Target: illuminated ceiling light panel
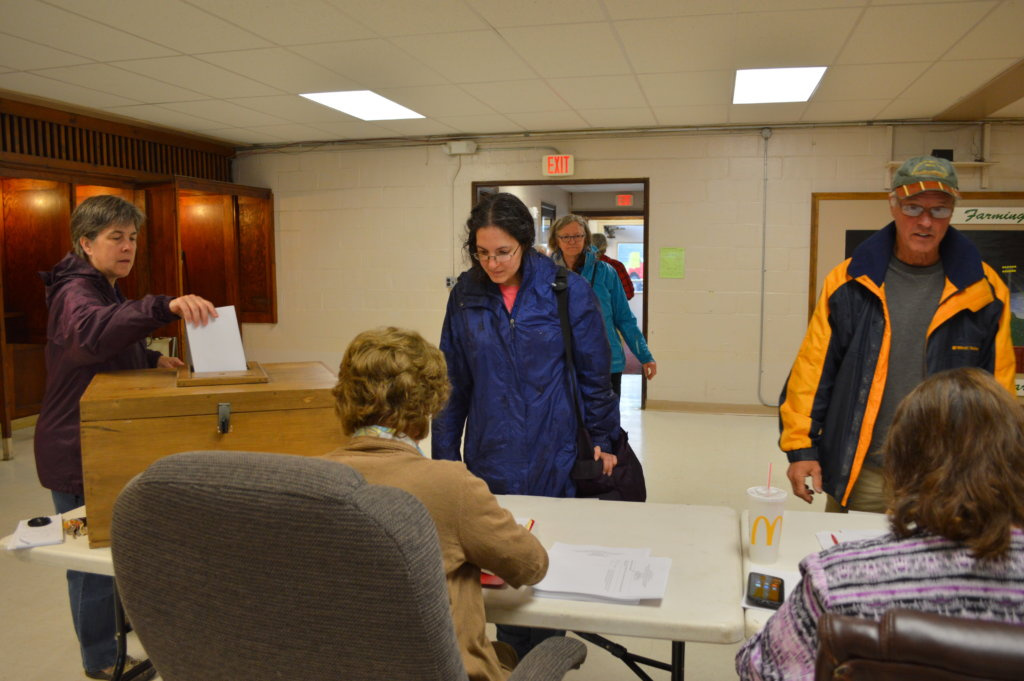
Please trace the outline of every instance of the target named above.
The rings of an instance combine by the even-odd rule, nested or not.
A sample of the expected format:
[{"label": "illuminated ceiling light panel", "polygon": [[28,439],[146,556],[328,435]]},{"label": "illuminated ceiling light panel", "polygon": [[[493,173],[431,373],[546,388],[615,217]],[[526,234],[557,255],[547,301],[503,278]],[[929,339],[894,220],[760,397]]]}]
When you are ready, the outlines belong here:
[{"label": "illuminated ceiling light panel", "polygon": [[825,72],[827,67],[802,67],[796,68],[754,69],[737,70],[732,104],[778,103],[789,102],[805,102],[809,100]]},{"label": "illuminated ceiling light panel", "polygon": [[424,118],[424,116],[371,91],[367,90],[300,94],[301,96],[365,121],[371,121]]}]

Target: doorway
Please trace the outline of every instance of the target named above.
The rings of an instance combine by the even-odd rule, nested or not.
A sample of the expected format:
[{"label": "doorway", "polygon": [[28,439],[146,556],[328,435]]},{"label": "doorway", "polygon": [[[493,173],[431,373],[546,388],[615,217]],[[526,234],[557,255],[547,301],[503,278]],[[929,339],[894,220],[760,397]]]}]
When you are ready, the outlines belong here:
[{"label": "doorway", "polygon": [[[501,191],[516,194],[526,205],[535,219],[536,244],[547,244],[551,224],[562,215],[573,213],[587,218],[592,233],[603,233],[608,239],[607,256],[625,263],[636,293],[629,303],[641,331],[651,344],[647,326],[647,310],[650,291],[647,263],[649,259],[649,180],[645,178],[577,180],[480,181],[472,183],[474,205],[481,194]],[[626,347],[627,366],[623,376],[620,409],[625,420],[628,412],[643,409],[646,403],[647,384],[640,374],[640,364]]]}]

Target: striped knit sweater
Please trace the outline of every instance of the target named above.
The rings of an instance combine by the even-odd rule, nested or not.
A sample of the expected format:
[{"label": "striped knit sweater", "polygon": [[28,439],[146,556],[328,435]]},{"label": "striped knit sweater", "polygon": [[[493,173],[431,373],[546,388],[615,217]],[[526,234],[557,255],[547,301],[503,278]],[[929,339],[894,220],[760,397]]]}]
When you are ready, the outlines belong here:
[{"label": "striped knit sweater", "polygon": [[904,608],[947,615],[1024,624],[1024,531],[1013,529],[1010,557],[993,563],[974,560],[965,547],[941,537],[925,534],[900,540],[891,534],[875,539],[841,544],[808,556],[800,564],[802,579],[786,596],[787,600],[761,631],[745,643],[736,658],[737,672],[742,680],[781,680],[814,679],[818,620],[826,612],[857,616],[878,620],[889,609]]}]

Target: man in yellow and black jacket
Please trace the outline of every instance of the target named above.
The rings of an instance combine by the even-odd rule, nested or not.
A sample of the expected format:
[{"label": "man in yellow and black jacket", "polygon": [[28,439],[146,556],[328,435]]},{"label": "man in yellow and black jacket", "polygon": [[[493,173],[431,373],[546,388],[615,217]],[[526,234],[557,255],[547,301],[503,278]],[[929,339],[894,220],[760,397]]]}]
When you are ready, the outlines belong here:
[{"label": "man in yellow and black jacket", "polygon": [[810,477],[813,490],[829,494],[827,510],[885,511],[881,480],[884,439],[897,405],[926,375],[966,365],[985,369],[1014,394],[1015,362],[1010,331],[1009,289],[992,268],[982,261],[976,246],[949,224],[959,191],[955,170],[947,160],[927,156],[910,159],[895,173],[889,202],[894,221],[869,238],[827,276],[805,337],[780,398],[780,446],[790,461],[787,473],[795,495],[811,503]]}]

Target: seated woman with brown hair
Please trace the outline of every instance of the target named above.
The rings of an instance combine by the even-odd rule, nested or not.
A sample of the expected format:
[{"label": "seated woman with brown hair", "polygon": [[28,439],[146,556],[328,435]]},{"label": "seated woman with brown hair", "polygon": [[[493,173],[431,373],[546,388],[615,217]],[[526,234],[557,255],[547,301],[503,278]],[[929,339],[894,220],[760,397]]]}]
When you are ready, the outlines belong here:
[{"label": "seated woman with brown hair", "polygon": [[933,375],[911,392],[898,407],[886,440],[883,471],[890,516],[890,534],[875,539],[843,543],[807,557],[800,563],[802,578],[764,629],[744,644],[735,661],[741,679],[813,679],[817,646],[817,621],[826,612],[878,620],[890,609],[904,608],[950,616],[1024,624],[1024,407],[987,373],[977,368],[960,368]]},{"label": "seated woman with brown hair", "polygon": [[343,432],[352,438],[347,445],[325,456],[357,469],[369,483],[400,488],[416,496],[432,516],[438,532],[455,630],[468,676],[475,681],[506,679],[517,659],[511,647],[487,640],[480,577],[480,568],[487,569],[514,586],[537,583],[547,573],[548,561],[545,549],[529,531],[517,523],[509,511],[501,508],[483,480],[470,473],[462,462],[425,459],[417,444],[429,434],[431,420],[444,406],[450,390],[444,354],[413,331],[389,327],[362,332],[351,342],[342,360],[334,393]]}]

